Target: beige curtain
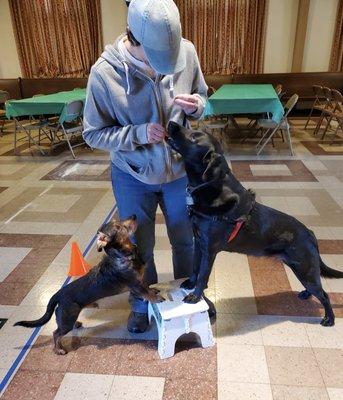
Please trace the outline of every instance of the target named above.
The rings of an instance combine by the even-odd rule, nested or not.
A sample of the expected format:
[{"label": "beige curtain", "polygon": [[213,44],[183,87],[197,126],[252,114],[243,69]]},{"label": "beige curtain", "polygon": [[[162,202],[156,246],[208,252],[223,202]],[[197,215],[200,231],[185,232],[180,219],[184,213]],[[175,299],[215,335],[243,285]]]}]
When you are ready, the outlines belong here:
[{"label": "beige curtain", "polygon": [[102,49],[102,34],[100,0],[9,0],[13,26],[23,76],[27,78],[72,77],[83,77],[88,75],[90,68],[98,57]]},{"label": "beige curtain", "polygon": [[265,39],[266,17],[266,6],[267,0],[175,0],[180,11],[184,37],[192,41],[196,46],[203,72],[207,74],[252,73],[263,73]]},{"label": "beige curtain", "polygon": [[330,62],[329,67],[329,71],[338,72],[343,70],[343,0],[340,0],[338,4],[336,22],[334,36],[332,46]]}]

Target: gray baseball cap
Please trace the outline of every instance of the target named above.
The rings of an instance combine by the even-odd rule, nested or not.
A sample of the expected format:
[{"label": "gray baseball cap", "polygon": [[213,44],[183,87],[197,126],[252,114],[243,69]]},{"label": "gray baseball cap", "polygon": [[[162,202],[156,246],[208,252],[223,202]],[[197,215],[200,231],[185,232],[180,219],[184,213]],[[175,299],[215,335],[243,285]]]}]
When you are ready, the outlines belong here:
[{"label": "gray baseball cap", "polygon": [[186,55],[183,41],[179,11],[173,0],[131,0],[128,11],[128,26],[134,36],[141,44],[148,60],[153,69],[162,74],[173,74],[179,72],[185,68],[186,64]]}]

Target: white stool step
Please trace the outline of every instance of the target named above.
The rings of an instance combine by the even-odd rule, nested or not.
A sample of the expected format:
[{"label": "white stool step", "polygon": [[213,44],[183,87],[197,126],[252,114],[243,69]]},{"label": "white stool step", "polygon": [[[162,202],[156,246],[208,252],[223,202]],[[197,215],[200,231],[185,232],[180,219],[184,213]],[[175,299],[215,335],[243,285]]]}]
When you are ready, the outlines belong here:
[{"label": "white stool step", "polygon": [[183,298],[191,291],[179,288],[166,293],[166,301],[159,303],[149,303],[148,308],[149,323],[154,316],[158,330],[158,353],[162,359],[173,356],[175,352],[175,344],[178,338],[184,334],[193,332],[199,335],[201,342],[203,348],[215,345],[208,313],[208,306],[204,299],[195,304],[189,304],[182,302]]}]

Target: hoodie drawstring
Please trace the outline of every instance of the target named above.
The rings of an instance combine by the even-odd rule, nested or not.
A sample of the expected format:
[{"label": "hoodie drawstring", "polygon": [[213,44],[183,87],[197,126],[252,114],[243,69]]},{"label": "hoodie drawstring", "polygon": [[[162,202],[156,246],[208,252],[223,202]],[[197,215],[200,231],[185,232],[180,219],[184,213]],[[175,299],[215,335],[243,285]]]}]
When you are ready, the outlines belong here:
[{"label": "hoodie drawstring", "polygon": [[123,66],[124,64],[126,78],[127,88],[126,94],[129,95],[131,91],[130,81],[129,72],[129,67],[127,63],[125,62],[123,62]]},{"label": "hoodie drawstring", "polygon": [[173,75],[170,75],[169,78],[169,89],[170,95],[173,99],[174,97],[174,84]]}]

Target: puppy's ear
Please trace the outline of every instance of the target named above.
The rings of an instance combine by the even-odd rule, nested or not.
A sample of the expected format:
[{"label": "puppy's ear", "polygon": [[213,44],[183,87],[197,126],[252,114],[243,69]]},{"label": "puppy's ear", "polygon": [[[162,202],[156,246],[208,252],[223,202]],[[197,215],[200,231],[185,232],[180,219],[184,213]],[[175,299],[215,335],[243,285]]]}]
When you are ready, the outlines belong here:
[{"label": "puppy's ear", "polygon": [[137,228],[137,219],[135,215],[121,222],[128,230],[129,234],[130,235],[134,234]]},{"label": "puppy's ear", "polygon": [[220,154],[213,151],[209,151],[204,157],[203,159],[203,163],[208,165],[207,166],[202,176],[203,181],[207,181],[220,177],[222,171],[221,170],[221,165],[222,161],[221,156]]},{"label": "puppy's ear", "polygon": [[109,236],[105,234],[100,231],[98,233],[97,244],[97,248],[98,252],[101,252],[104,247],[106,247],[110,240]]}]

